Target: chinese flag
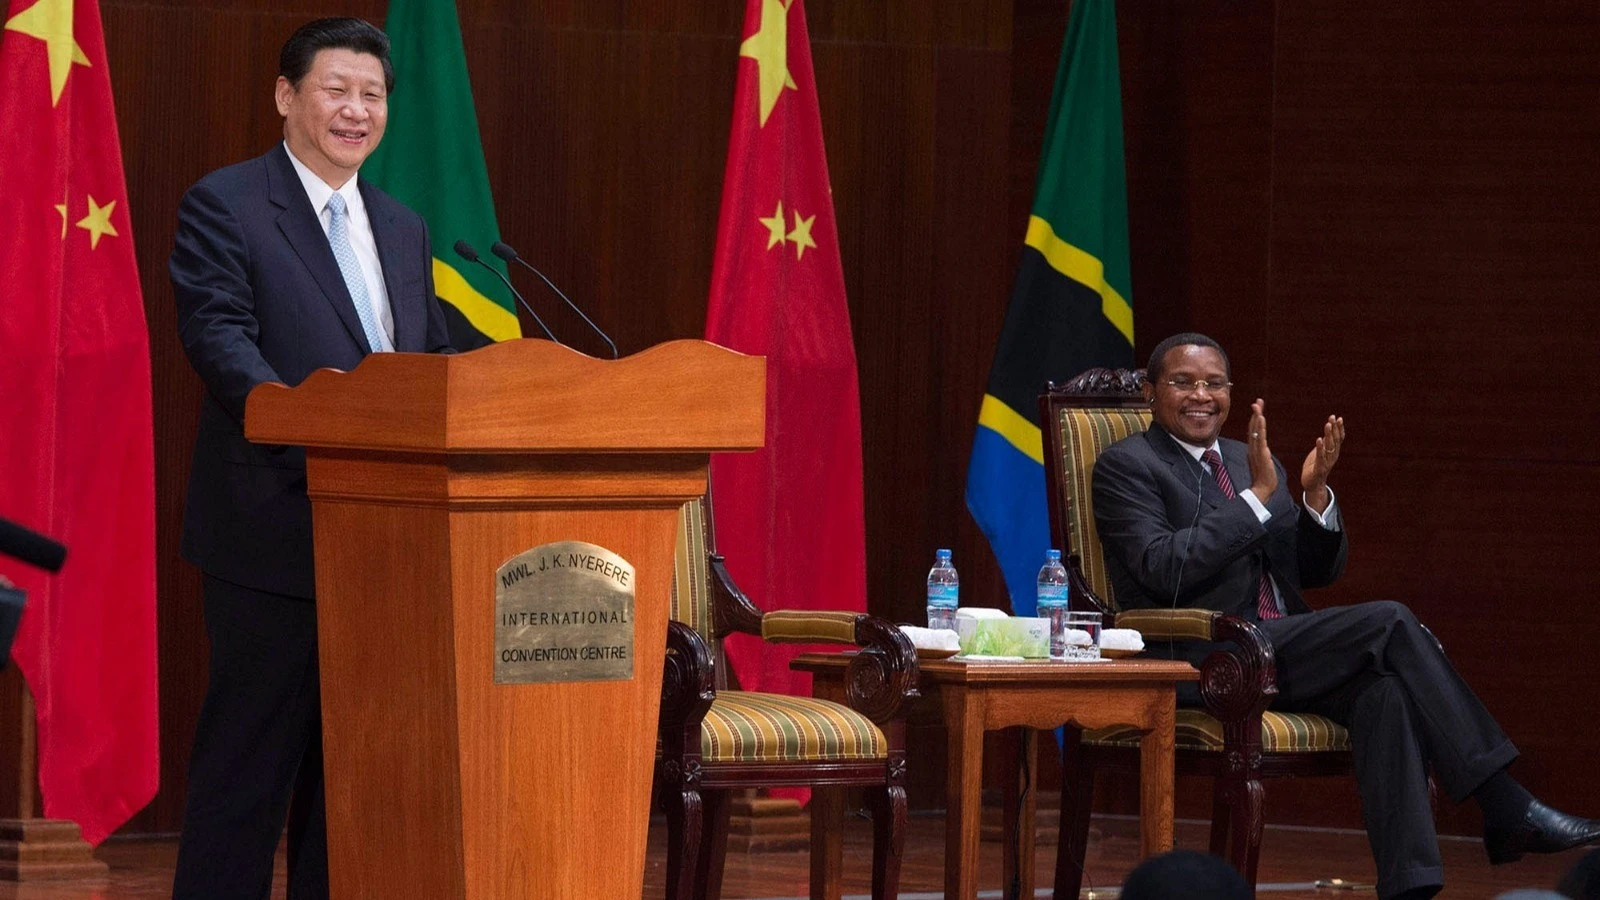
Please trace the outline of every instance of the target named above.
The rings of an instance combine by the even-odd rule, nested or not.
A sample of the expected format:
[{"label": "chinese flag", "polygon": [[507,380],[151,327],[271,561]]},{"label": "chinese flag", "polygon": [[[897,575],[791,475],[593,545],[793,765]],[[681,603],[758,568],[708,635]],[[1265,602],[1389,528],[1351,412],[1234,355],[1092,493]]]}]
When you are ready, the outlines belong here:
[{"label": "chinese flag", "polygon": [[64,569],[53,577],[0,558],[0,570],[29,595],[13,654],[34,696],[38,727],[38,773],[46,817],[76,820],[88,841],[96,844],[151,800],[158,783],[152,416],[149,350],[102,28],[95,0],[0,0],[0,235],[0,514],[60,539],[70,548]]},{"label": "chinese flag", "polygon": [[[858,378],[802,0],[747,0],[706,330],[706,339],[745,353],[767,356],[766,447],[754,453],[715,456],[711,467],[717,544],[739,586],[763,609],[865,610],[865,555]],[[793,694],[806,692],[809,680],[787,668],[798,647],[768,646],[748,635],[733,635],[725,645],[743,689]]]}]

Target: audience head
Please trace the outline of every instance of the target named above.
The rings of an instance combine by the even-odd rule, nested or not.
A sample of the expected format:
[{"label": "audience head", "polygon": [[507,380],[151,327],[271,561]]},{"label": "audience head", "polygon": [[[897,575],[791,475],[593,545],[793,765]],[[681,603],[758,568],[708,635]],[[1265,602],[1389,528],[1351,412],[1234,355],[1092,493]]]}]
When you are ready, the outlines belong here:
[{"label": "audience head", "polygon": [[1121,900],[1251,900],[1252,891],[1242,876],[1221,858],[1187,850],[1176,850],[1147,859],[1129,873],[1122,887]]},{"label": "audience head", "polygon": [[1574,866],[1560,882],[1557,889],[1559,893],[1573,900],[1600,900],[1600,848],[1588,853]]},{"label": "audience head", "polygon": [[1231,369],[1227,356],[1218,343],[1207,336],[1195,333],[1182,333],[1168,338],[1157,345],[1147,367],[1144,394],[1156,423],[1173,436],[1192,445],[1207,447],[1216,439],[1231,409]]}]

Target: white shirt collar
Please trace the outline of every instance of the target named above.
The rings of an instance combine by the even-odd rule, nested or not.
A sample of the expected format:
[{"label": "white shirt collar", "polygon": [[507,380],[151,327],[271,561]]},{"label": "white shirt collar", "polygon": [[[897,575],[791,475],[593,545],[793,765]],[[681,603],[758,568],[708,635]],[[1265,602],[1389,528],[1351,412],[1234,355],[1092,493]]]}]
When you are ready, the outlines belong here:
[{"label": "white shirt collar", "polygon": [[358,186],[358,173],[350,178],[337,191],[302,163],[284,141],[283,146],[300,180],[314,211],[320,218],[325,211],[328,201],[335,192],[344,197],[347,211],[364,210],[364,206]]},{"label": "white shirt collar", "polygon": [[1220,459],[1220,441],[1215,439],[1209,446],[1203,447],[1186,442],[1173,436],[1173,440],[1178,443],[1185,450],[1198,462],[1207,451],[1216,451]]}]

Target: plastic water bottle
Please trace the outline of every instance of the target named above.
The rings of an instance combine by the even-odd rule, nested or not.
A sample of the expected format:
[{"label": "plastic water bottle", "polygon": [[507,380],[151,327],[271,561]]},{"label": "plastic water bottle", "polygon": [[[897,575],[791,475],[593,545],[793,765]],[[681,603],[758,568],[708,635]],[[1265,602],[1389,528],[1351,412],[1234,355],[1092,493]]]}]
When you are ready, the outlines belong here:
[{"label": "plastic water bottle", "polygon": [[1066,653],[1065,622],[1069,596],[1068,575],[1061,561],[1061,552],[1057,549],[1050,549],[1047,553],[1047,560],[1040,570],[1037,579],[1036,605],[1038,615],[1048,618],[1050,623],[1050,654],[1052,659],[1063,659]]},{"label": "plastic water bottle", "polygon": [[929,629],[955,630],[955,615],[959,602],[959,585],[957,572],[952,563],[952,555],[950,549],[938,549],[935,562],[929,573],[927,583],[927,615]]}]

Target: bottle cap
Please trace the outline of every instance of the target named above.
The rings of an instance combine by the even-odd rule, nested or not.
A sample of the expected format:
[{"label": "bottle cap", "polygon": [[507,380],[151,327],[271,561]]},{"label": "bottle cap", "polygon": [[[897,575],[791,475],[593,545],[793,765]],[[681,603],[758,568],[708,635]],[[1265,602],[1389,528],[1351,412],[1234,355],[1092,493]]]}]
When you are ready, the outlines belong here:
[{"label": "bottle cap", "polygon": [[936,549],[936,557],[945,558],[950,558],[953,552],[949,549]]},{"label": "bottle cap", "polygon": [[1049,549],[1047,552],[1047,559],[1050,561],[1059,561],[1061,557],[1061,551],[1058,549]]}]

